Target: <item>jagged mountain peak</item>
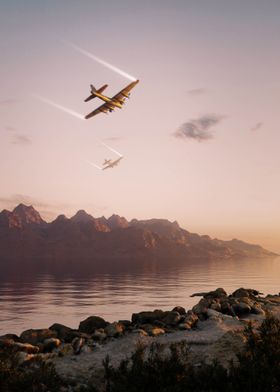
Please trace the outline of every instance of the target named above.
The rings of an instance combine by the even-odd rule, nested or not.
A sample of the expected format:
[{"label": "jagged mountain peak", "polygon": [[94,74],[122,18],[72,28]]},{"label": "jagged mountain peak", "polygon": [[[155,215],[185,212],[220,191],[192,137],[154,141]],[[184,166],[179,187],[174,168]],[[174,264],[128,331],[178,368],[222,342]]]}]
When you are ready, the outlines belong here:
[{"label": "jagged mountain peak", "polygon": [[79,223],[86,223],[90,221],[94,221],[95,220],[93,216],[89,214],[84,210],[80,210],[70,219],[73,221]]},{"label": "jagged mountain peak", "polygon": [[22,225],[33,224],[40,224],[45,223],[43,219],[41,217],[38,211],[36,211],[32,205],[28,206],[22,203],[21,203],[16,207],[15,207],[12,213],[13,215],[17,215],[20,219]]},{"label": "jagged mountain peak", "polygon": [[125,218],[115,214],[113,214],[107,221],[108,224],[111,229],[122,228],[126,228],[129,226],[129,222]]}]

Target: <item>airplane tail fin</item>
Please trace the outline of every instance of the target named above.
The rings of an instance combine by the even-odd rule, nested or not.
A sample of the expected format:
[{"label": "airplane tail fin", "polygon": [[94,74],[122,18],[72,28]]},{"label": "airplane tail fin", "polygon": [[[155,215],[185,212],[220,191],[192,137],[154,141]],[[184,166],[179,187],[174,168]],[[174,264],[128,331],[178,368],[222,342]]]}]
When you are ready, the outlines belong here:
[{"label": "airplane tail fin", "polygon": [[90,85],[91,89],[91,95],[83,101],[87,102],[92,99],[96,97],[95,92],[99,93],[100,94],[109,86],[106,84],[99,88],[98,91],[92,84]]}]

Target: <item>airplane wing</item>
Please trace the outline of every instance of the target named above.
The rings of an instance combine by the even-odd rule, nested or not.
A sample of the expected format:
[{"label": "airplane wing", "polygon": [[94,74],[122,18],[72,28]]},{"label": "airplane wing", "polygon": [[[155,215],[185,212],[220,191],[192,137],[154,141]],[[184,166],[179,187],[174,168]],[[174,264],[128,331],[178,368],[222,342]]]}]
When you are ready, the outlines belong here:
[{"label": "airplane wing", "polygon": [[95,97],[94,95],[91,95],[85,99],[84,102],[88,102],[89,101]]},{"label": "airplane wing", "polygon": [[139,81],[140,80],[137,80],[131,83],[114,96],[113,95],[112,100],[115,100],[121,103],[121,104],[129,97],[129,93],[135,86]]},{"label": "airplane wing", "polygon": [[109,105],[110,104],[106,102],[106,103],[102,105],[87,115],[86,114],[85,119],[88,119],[100,113],[107,113],[109,111],[115,110]]}]

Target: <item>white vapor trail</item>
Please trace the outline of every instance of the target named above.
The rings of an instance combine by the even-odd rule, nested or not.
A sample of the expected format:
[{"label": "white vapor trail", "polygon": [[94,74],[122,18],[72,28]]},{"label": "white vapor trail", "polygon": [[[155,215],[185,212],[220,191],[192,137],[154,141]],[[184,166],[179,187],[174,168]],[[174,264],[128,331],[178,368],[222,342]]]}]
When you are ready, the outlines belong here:
[{"label": "white vapor trail", "polygon": [[116,154],[120,157],[122,157],[124,156],[117,151],[112,148],[103,142],[102,143],[103,145]]},{"label": "white vapor trail", "polygon": [[100,170],[102,170],[102,168],[95,164],[89,161],[86,161],[87,163],[91,165]]},{"label": "white vapor trail", "polygon": [[134,77],[118,68],[111,64],[103,60],[87,51],[74,44],[70,43],[69,44],[70,46],[79,52],[92,59],[103,65],[108,68],[123,76],[128,79],[132,81],[135,81],[137,78]]},{"label": "white vapor trail", "polygon": [[82,120],[85,120],[84,116],[79,113],[76,112],[68,108],[54,102],[48,99],[38,95],[34,94],[32,94],[33,97],[45,103],[49,104],[49,105],[59,109],[73,116]]}]

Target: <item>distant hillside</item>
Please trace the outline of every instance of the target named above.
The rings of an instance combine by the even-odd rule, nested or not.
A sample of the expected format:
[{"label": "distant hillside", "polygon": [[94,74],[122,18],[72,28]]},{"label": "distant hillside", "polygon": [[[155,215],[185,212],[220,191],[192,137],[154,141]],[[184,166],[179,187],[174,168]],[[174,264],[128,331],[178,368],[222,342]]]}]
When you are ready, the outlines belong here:
[{"label": "distant hillside", "polygon": [[113,214],[108,220],[104,217],[95,218],[80,209],[71,219],[60,214],[52,223],[45,222],[33,207],[20,204],[11,212],[4,209],[0,214],[0,261],[15,260],[19,263],[26,260],[61,261],[70,260],[77,263],[86,260],[92,263],[102,260],[184,260],[197,258],[204,259],[218,258],[223,259],[250,257],[268,257],[276,255],[258,245],[253,245],[234,239],[230,241],[224,241],[213,239],[206,235],[202,236],[188,232],[180,227],[177,222],[172,222],[162,219],[139,220],[135,219],[129,222],[124,218]]}]

